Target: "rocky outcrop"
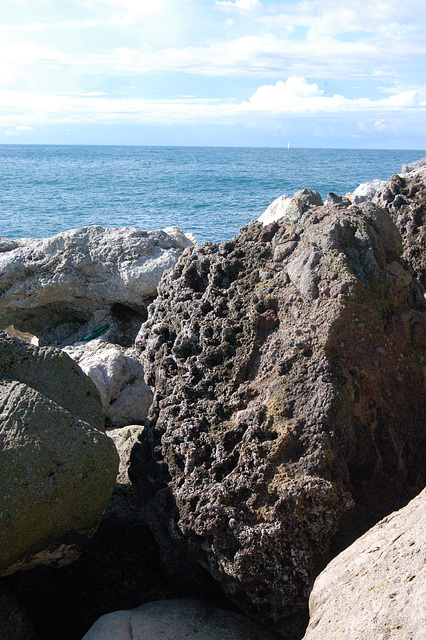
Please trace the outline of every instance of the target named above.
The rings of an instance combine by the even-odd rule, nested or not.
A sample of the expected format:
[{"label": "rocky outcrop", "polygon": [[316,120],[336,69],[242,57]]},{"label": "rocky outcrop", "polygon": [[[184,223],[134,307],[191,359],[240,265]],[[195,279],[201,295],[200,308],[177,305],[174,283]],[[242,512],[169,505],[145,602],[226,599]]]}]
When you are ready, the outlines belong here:
[{"label": "rocky outcrop", "polygon": [[62,565],[77,558],[82,545],[94,531],[111,497],[118,466],[118,457],[112,441],[104,433],[100,399],[94,384],[67,355],[56,349],[35,347],[0,331],[0,576],[41,564]]},{"label": "rocky outcrop", "polygon": [[17,329],[38,336],[41,344],[61,346],[63,342],[70,344],[81,339],[87,330],[85,326],[96,312],[104,318],[111,315],[117,320],[122,320],[124,315],[145,315],[146,300],[155,295],[157,286],[164,270],[173,266],[184,248],[194,243],[176,227],[154,231],[145,231],[134,228],[104,228],[100,226],[91,226],[65,232],[49,238],[32,240],[26,239],[16,240],[0,239],[0,329],[12,324]]},{"label": "rocky outcrop", "polygon": [[290,637],[300,636],[303,612],[314,577],[331,544],[345,544],[416,493],[425,484],[425,437],[424,372],[426,315],[423,291],[401,261],[402,247],[401,236],[386,211],[368,202],[355,207],[310,206],[296,224],[249,225],[231,242],[186,249],[174,269],[165,274],[138,339],[148,383],[156,388],[147,426],[132,453],[130,476],[137,490],[143,511],[169,565],[187,571],[188,557],[205,567],[240,608]]},{"label": "rocky outcrop", "polygon": [[374,196],[373,201],[387,209],[391,215],[402,235],[404,247],[403,257],[413,270],[414,273],[426,288],[426,162],[426,158],[412,165],[405,165],[406,171],[401,175],[393,175]]},{"label": "rocky outcrop", "polygon": [[323,203],[320,194],[316,191],[304,189],[297,192],[291,197],[287,195],[282,195],[272,202],[258,220],[265,226],[280,219],[283,224],[289,225],[298,221],[304,212],[312,205],[322,205]]},{"label": "rocky outcrop", "polygon": [[310,621],[304,640],[340,640],[344,638],[356,638],[360,640],[369,640],[373,638],[385,638],[389,640],[422,640],[426,634],[426,613],[425,609],[426,581],[425,549],[426,543],[426,489],[400,511],[394,513],[384,519],[333,560],[316,580],[310,598]]},{"label": "rocky outcrop", "polygon": [[224,638],[231,640],[274,640],[270,634],[252,622],[235,613],[215,608],[201,602],[181,600],[166,600],[146,604],[130,611],[119,611],[108,614],[97,621],[82,640],[131,640],[135,637],[139,640],[175,640],[183,638],[190,640],[220,640]]},{"label": "rocky outcrop", "polygon": [[140,359],[134,349],[119,347],[99,338],[86,343],[80,343],[63,348],[65,352],[74,359],[95,384],[100,394],[107,427],[112,428],[118,428],[133,424],[143,424],[151,404],[153,395],[150,387],[144,382],[144,372]]}]

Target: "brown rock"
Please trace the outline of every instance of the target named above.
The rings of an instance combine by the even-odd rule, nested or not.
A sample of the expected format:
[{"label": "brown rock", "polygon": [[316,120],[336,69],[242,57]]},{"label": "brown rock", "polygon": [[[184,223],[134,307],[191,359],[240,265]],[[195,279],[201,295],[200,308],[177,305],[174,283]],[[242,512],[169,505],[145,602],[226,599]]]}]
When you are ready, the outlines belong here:
[{"label": "brown rock", "polygon": [[[143,511],[169,564],[187,571],[189,558],[203,565],[242,609],[291,637],[300,634],[304,610],[314,577],[329,548],[362,531],[413,496],[425,480],[425,438],[424,367],[426,315],[420,284],[403,274],[401,237],[386,211],[369,202],[356,207],[312,207],[294,228],[282,225],[266,236],[258,223],[249,224],[232,242],[187,249],[173,270],[166,274],[138,338],[148,383],[156,388],[149,423],[133,450],[130,475],[138,491]],[[276,248],[289,239],[298,242],[291,254],[268,270]]]}]

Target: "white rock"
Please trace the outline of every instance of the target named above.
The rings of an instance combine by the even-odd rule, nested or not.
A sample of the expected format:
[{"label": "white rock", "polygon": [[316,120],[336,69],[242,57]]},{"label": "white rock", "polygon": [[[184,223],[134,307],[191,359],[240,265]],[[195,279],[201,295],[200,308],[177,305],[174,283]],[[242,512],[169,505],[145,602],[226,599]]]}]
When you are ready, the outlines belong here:
[{"label": "white rock", "polygon": [[378,191],[385,185],[386,181],[377,179],[364,183],[360,184],[353,192],[346,195],[350,200],[354,204],[358,204],[365,201],[371,201]]},{"label": "white rock", "polygon": [[63,350],[78,363],[82,370],[92,379],[100,394],[102,402],[102,408],[105,416],[114,427],[122,427],[130,424],[141,423],[146,417],[151,404],[153,395],[150,387],[145,384],[143,367],[135,350],[130,348],[125,349],[117,345],[111,344],[99,338],[89,342],[65,347]]},{"label": "white rock", "polygon": [[318,192],[306,189],[302,189],[294,194],[291,198],[284,194],[272,202],[258,220],[265,226],[275,221],[280,220],[285,224],[290,225],[295,223],[301,218],[302,214],[308,210],[311,205],[322,205],[323,202]]},{"label": "white rock", "polygon": [[426,489],[404,508],[385,518],[334,559],[319,576],[315,582],[310,599],[310,622],[303,640],[423,640],[426,636]]},{"label": "white rock", "polygon": [[287,208],[290,201],[291,201],[291,197],[285,194],[283,194],[273,201],[268,207],[265,211],[257,220],[265,226],[284,217],[285,217]]},{"label": "white rock", "polygon": [[194,243],[176,227],[171,227],[166,230],[146,231],[131,227],[117,228],[104,228],[99,225],[71,230],[46,239],[24,239],[0,242],[0,329],[12,324],[18,329],[38,336],[61,323],[86,322],[97,309],[109,309],[115,302],[140,310],[143,306],[143,301],[155,295],[157,286],[164,271],[173,266],[184,249]]},{"label": "white rock", "polygon": [[271,640],[270,634],[254,623],[242,616],[232,612],[221,610],[200,602],[184,600],[169,600],[148,603],[132,610],[115,612],[102,616],[85,635],[83,640],[183,640],[249,640]]}]

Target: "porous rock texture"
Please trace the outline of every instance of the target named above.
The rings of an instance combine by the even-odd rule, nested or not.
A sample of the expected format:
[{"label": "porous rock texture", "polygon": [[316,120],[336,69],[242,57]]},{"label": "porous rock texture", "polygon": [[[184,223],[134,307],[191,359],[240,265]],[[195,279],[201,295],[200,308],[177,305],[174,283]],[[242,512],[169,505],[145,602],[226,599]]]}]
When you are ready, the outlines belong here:
[{"label": "porous rock texture", "polygon": [[138,338],[148,383],[156,388],[148,422],[131,456],[130,476],[139,495],[140,505],[167,562],[183,571],[190,557],[207,569],[233,601],[249,615],[272,626],[286,638],[299,637],[304,623],[303,614],[314,577],[330,546],[350,542],[391,510],[398,508],[425,485],[425,437],[424,372],[426,312],[422,287],[401,265],[402,244],[400,234],[387,213],[369,202],[356,206],[311,206],[295,225],[250,223],[234,240],[216,245],[208,243],[185,250],[174,269],[166,273]]},{"label": "porous rock texture", "polygon": [[82,640],[183,640],[223,640],[273,640],[272,636],[266,631],[254,623],[238,614],[213,607],[197,601],[177,600],[165,600],[145,604],[135,609],[127,611],[119,611],[108,614],[99,619],[87,633]]},{"label": "porous rock texture", "polygon": [[131,227],[117,228],[106,228],[99,226],[90,226],[64,232],[49,238],[11,240],[0,237],[0,328],[4,329],[12,323],[16,329],[38,336],[41,344],[60,346],[65,339],[69,344],[82,338],[86,330],[85,326],[96,312],[105,318],[106,314],[116,315],[117,308],[138,314],[145,313],[146,301],[156,294],[156,288],[164,270],[173,266],[183,249],[192,244],[193,240],[186,236],[175,226],[164,230],[146,231]]},{"label": "porous rock texture", "polygon": [[69,357],[59,350],[34,346],[0,331],[0,575],[6,575],[41,564],[63,565],[79,556],[82,545],[94,531],[111,497],[118,467],[118,456],[112,441],[103,431],[103,420],[99,395],[93,383]]},{"label": "porous rock texture", "polygon": [[403,257],[412,268],[416,276],[426,288],[426,158],[411,165],[405,165],[405,171],[400,175],[393,175],[373,197],[373,201],[387,209],[391,215],[402,235],[404,247]]},{"label": "porous rock texture", "polygon": [[392,640],[423,640],[426,636],[426,489],[404,508],[386,517],[333,560],[316,580],[310,598],[310,622],[303,640],[340,640],[347,638],[361,640],[381,639]]}]

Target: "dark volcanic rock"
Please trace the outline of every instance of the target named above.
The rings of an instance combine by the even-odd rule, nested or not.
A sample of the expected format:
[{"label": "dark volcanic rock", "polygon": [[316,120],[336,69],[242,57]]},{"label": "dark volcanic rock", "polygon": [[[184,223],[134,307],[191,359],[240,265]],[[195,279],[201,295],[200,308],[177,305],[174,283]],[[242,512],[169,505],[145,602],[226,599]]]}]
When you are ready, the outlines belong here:
[{"label": "dark volcanic rock", "polygon": [[402,239],[387,213],[371,203],[345,208],[328,206],[312,207],[295,226],[249,224],[233,241],[217,245],[207,244],[185,250],[174,269],[166,273],[138,339],[149,384],[156,387],[149,422],[133,451],[130,474],[138,491],[144,514],[169,565],[188,573],[189,557],[208,569],[229,596],[250,615],[264,621],[275,620],[275,628],[291,637],[299,632],[314,575],[336,535],[352,537],[404,503],[425,484],[425,414],[423,373],[426,329],[426,314],[422,288],[401,265]]},{"label": "dark volcanic rock", "polygon": [[402,235],[404,246],[404,259],[408,261],[416,276],[426,288],[426,158],[415,163],[403,166],[407,172],[402,175],[395,175],[390,178],[374,197],[374,201],[388,209]]}]

